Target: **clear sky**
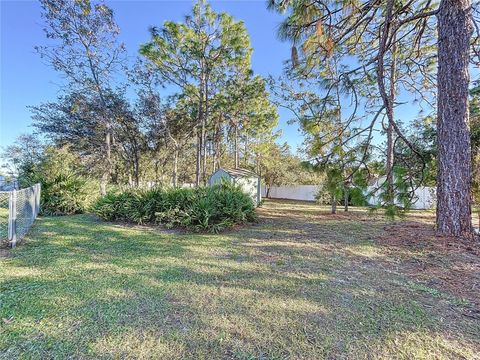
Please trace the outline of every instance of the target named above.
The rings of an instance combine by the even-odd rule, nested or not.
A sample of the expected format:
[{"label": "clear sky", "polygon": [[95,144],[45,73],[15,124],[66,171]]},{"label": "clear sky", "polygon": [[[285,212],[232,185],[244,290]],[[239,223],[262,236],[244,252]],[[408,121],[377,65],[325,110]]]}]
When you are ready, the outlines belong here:
[{"label": "clear sky", "polygon": [[[41,60],[34,50],[34,46],[45,44],[46,40],[42,27],[42,21],[40,15],[41,9],[38,1],[12,1],[0,0],[0,25],[1,56],[0,91],[0,146],[4,147],[12,143],[19,134],[32,132],[30,112],[27,106],[54,100],[59,93],[59,85],[62,81],[58,74]],[[252,57],[252,67],[255,72],[265,76],[281,74],[284,60],[288,58],[290,53],[290,45],[279,41],[276,37],[276,29],[282,16],[266,10],[266,0],[247,1],[241,0],[223,1],[210,1],[215,11],[225,11],[233,15],[236,19],[243,20],[250,35],[251,43],[254,50]],[[140,44],[149,40],[148,27],[152,25],[162,25],[165,20],[181,21],[184,15],[190,12],[194,0],[176,1],[153,0],[149,1],[117,1],[105,2],[115,11],[115,18],[121,29],[119,40],[126,44],[129,56],[133,59],[137,55]],[[279,127],[283,132],[282,140],[288,142],[294,149],[302,142],[302,138],[296,126],[286,124],[289,116],[285,110],[279,109],[281,117]]]}]

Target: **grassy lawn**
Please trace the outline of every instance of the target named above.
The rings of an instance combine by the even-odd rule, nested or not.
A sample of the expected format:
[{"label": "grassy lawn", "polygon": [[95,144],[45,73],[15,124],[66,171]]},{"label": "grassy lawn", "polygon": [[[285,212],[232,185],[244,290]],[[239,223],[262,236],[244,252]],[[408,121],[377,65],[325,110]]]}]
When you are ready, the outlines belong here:
[{"label": "grassy lawn", "polygon": [[[432,220],[432,213],[416,213],[404,221],[405,226],[369,216],[361,210],[332,216],[314,204],[269,200],[260,211],[260,224],[217,235],[189,235],[143,227],[132,227],[103,223],[88,215],[38,219],[25,243],[0,260],[0,358],[149,358],[180,359],[298,359],[379,358],[480,359],[480,324],[478,272],[480,261],[477,253],[436,249],[432,243],[410,246],[395,242],[396,234],[404,241],[407,235],[398,233],[399,228],[411,227],[415,238]],[[465,271],[471,277],[463,283],[456,278],[451,282],[438,275]],[[456,291],[455,283],[471,291]]]}]

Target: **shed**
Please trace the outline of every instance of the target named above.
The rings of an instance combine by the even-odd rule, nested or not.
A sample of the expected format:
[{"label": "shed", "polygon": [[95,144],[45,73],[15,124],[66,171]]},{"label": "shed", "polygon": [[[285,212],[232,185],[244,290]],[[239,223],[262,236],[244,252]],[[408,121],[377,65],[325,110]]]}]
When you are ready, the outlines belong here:
[{"label": "shed", "polygon": [[222,181],[228,181],[235,185],[240,187],[242,191],[251,196],[257,207],[261,201],[261,181],[259,176],[255,173],[249,170],[237,168],[233,169],[225,168],[221,168],[216,171],[210,176],[209,181],[210,186],[211,186]]}]

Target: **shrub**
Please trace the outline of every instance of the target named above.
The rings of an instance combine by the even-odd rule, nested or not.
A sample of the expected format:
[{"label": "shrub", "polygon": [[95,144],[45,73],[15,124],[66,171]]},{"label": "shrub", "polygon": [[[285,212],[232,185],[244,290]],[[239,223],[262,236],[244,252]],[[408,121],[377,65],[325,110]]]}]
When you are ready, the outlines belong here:
[{"label": "shrub", "polygon": [[22,187],[27,187],[37,183],[41,183],[41,210],[42,214],[51,215],[64,215],[81,213],[87,211],[99,194],[99,188],[96,182],[80,174],[76,170],[79,164],[78,160],[74,155],[70,153],[66,147],[60,148],[48,147],[45,151],[40,162],[36,164],[32,164],[23,170],[20,179]]},{"label": "shrub", "polygon": [[233,225],[254,221],[256,217],[254,204],[251,198],[239,189],[230,185],[222,184],[207,188],[185,189],[169,189],[135,190],[117,193],[110,193],[96,201],[93,207],[94,213],[104,220],[113,221],[122,221],[140,224],[153,223],[161,224],[169,228],[176,227],[184,227],[196,231],[218,232]]}]

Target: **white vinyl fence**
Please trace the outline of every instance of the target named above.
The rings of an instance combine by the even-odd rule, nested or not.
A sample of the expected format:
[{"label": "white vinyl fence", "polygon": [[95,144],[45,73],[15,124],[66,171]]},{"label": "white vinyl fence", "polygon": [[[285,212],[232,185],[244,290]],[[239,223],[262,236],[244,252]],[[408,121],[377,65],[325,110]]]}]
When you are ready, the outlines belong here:
[{"label": "white vinyl fence", "polygon": [[31,187],[19,190],[5,191],[0,191],[0,245],[10,244],[14,248],[18,242],[25,236],[39,213],[40,207],[40,193],[41,189],[40,184],[36,184]]},{"label": "white vinyl fence", "polygon": [[[435,208],[436,204],[436,189],[433,187],[420,187],[415,190],[412,201],[411,208],[419,210],[423,209],[431,209]],[[372,205],[377,205],[381,203],[380,195],[380,191],[378,189],[379,187],[376,183],[375,186],[369,186],[367,191],[373,195],[369,199],[369,203]],[[400,202],[396,200],[396,204],[400,206]]]},{"label": "white vinyl fence", "polygon": [[268,193],[268,198],[300,200],[307,201],[315,201],[315,197],[319,190],[319,185],[293,185],[291,186],[286,186],[270,187],[269,192],[267,187],[263,187],[263,192],[262,197],[267,197],[267,191]]},{"label": "white vinyl fence", "polygon": [[[269,198],[278,199],[285,199],[309,201],[316,201],[315,197],[319,190],[319,185],[294,185],[290,186],[285,186],[271,187],[268,196]],[[419,187],[415,192],[412,207],[414,209],[431,209],[435,207],[436,199],[435,188],[429,187]],[[371,205],[377,205],[380,201],[379,196],[374,193],[368,200]],[[267,195],[268,187],[263,187],[262,197],[267,197]],[[377,187],[371,186],[366,191],[371,192],[378,188],[378,184]]]}]

